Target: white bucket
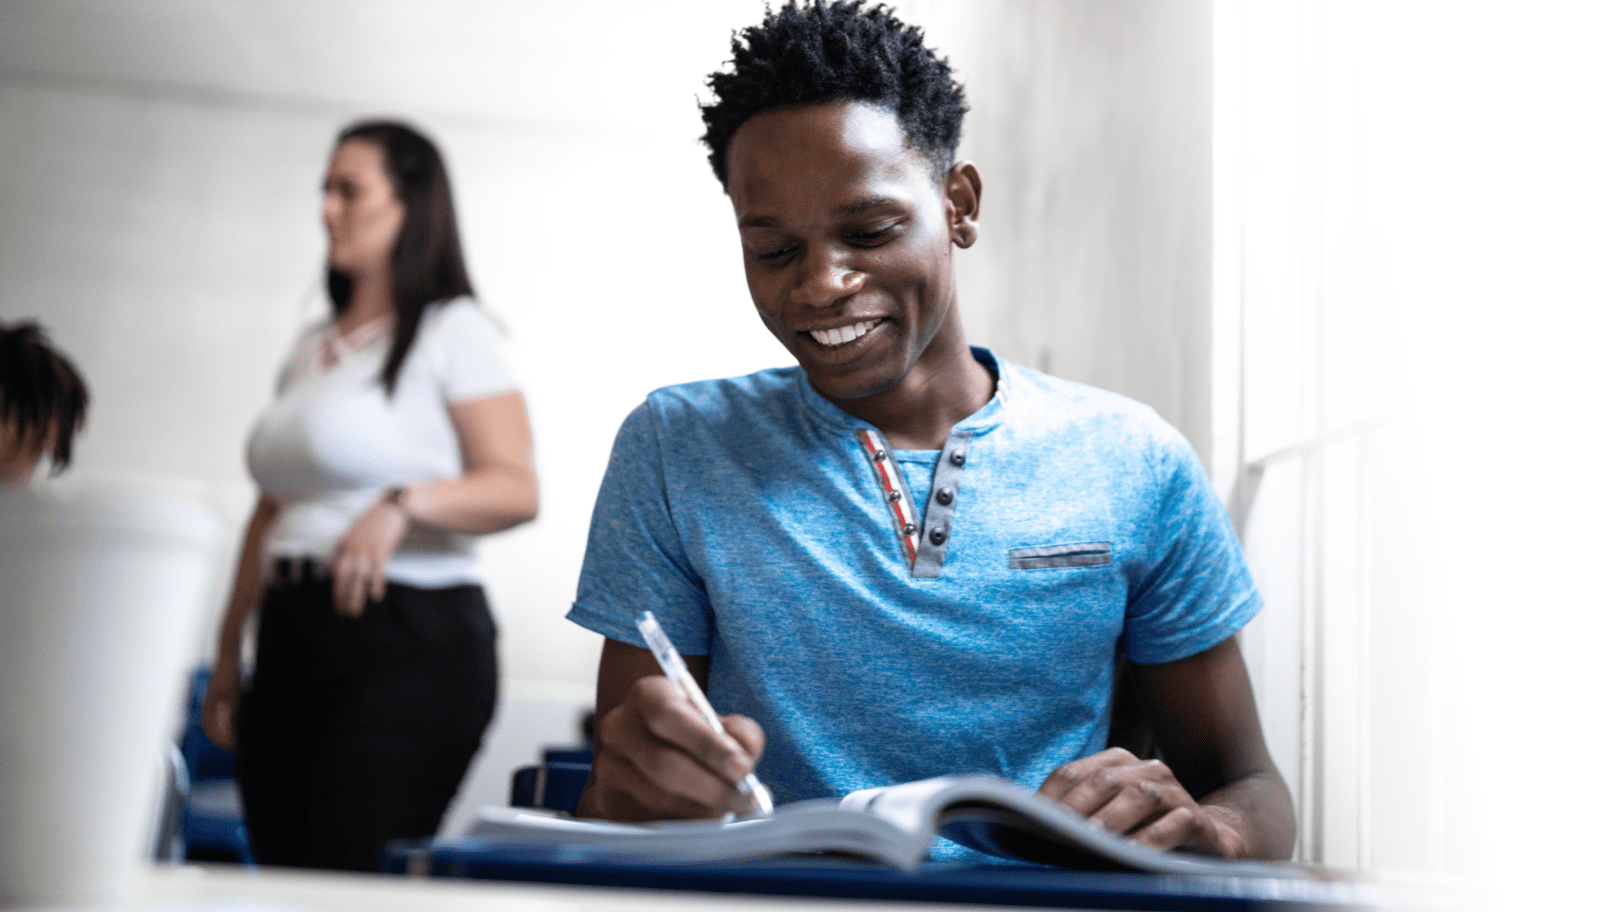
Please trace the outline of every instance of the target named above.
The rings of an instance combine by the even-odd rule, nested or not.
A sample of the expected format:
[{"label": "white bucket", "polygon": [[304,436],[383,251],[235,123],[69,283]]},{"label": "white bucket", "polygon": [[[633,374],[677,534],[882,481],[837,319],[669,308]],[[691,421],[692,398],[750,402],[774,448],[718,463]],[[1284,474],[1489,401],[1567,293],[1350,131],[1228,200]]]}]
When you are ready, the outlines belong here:
[{"label": "white bucket", "polygon": [[0,905],[111,901],[126,895],[148,851],[164,743],[174,733],[197,627],[219,569],[225,529],[218,515],[198,499],[154,487],[126,485],[68,495],[36,491],[0,493]]}]

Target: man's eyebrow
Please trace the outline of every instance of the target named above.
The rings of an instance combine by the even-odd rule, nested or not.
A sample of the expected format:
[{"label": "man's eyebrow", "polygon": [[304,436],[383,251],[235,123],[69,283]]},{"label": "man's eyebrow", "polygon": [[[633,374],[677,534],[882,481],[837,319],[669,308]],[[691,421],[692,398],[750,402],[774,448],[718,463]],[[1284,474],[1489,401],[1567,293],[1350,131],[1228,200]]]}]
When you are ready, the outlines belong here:
[{"label": "man's eyebrow", "polygon": [[833,210],[833,217],[842,218],[858,214],[864,211],[898,201],[895,197],[875,195]]},{"label": "man's eyebrow", "polygon": [[[878,207],[899,201],[896,197],[876,195],[836,208],[830,213],[832,218],[837,219],[845,218]],[[779,219],[763,216],[752,216],[739,219],[738,228],[778,228],[782,224]]]}]

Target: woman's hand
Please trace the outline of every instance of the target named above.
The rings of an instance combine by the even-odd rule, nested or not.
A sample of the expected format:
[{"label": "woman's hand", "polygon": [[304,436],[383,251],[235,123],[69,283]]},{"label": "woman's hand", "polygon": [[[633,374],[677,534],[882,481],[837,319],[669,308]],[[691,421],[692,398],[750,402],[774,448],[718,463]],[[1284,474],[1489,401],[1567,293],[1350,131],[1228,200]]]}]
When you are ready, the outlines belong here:
[{"label": "woman's hand", "polygon": [[202,720],[205,734],[219,746],[228,750],[235,750],[236,738],[234,725],[240,697],[241,683],[240,661],[235,658],[222,657],[217,659],[211,673],[202,711]]},{"label": "woman's hand", "polygon": [[506,529],[536,516],[538,493],[526,407],[521,393],[511,392],[449,405],[449,413],[463,457],[464,472],[455,479],[425,480],[414,483],[397,502],[385,496],[359,517],[336,545],[331,556],[335,606],[339,613],[356,618],[362,614],[367,600],[381,600],[386,590],[385,568],[413,520],[431,527],[469,534],[483,534]]},{"label": "woman's hand", "polygon": [[410,516],[403,504],[385,495],[360,516],[339,541],[332,552],[333,591],[336,610],[345,616],[358,617],[363,613],[367,601],[381,601],[386,591],[386,566],[409,528]]}]

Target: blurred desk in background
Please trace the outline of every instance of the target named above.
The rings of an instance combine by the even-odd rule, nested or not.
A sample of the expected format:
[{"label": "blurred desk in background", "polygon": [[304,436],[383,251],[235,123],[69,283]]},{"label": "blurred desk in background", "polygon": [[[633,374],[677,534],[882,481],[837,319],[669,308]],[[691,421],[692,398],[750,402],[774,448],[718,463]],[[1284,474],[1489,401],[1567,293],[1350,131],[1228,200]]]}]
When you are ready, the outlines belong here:
[{"label": "blurred desk in background", "polygon": [[1393,891],[1365,882],[1323,877],[1190,876],[1113,871],[1089,871],[1030,864],[925,863],[915,871],[902,871],[866,860],[828,855],[700,863],[671,863],[582,853],[579,846],[504,846],[468,838],[415,843],[395,842],[387,854],[384,870],[430,880],[520,882],[749,898],[764,909],[780,900],[799,901],[812,896],[833,904],[875,901],[930,904],[935,909],[995,907],[1164,910],[1191,912],[1369,912],[1397,905]]},{"label": "blurred desk in background", "polygon": [[[998,907],[855,900],[840,901],[809,897],[726,895],[693,891],[622,889],[548,884],[525,884],[442,880],[375,875],[298,872],[217,865],[192,865],[157,869],[144,874],[126,912],[198,912],[203,909],[237,912],[440,912],[444,910],[487,912],[678,912],[765,910],[776,912],[834,912],[843,909],[884,912],[990,909]],[[124,908],[98,907],[94,912],[125,912]]]},{"label": "blurred desk in background", "polygon": [[[483,912],[733,912],[765,910],[772,912],[924,912],[948,912],[1013,908],[1003,904],[967,904],[717,893],[692,890],[618,888],[296,871],[203,864],[154,868],[142,873],[134,892],[125,903],[96,905],[94,912],[424,912],[444,910]],[[1233,909],[1246,907],[1228,900],[1212,904],[1185,896],[1178,898],[1151,891],[1116,893],[1109,905],[1065,905],[1058,907],[1144,910]],[[1387,905],[1352,904],[1341,908],[1426,912],[1466,908],[1442,900],[1447,895],[1433,890],[1388,892],[1379,890]],[[1305,902],[1297,905],[1264,905],[1256,908],[1313,910],[1342,907]],[[1363,901],[1375,895],[1369,885],[1360,885]]]},{"label": "blurred desk in background", "polygon": [[[1377,900],[1396,898],[1365,883],[1337,895],[1348,902],[1256,902],[1220,889],[1201,896],[1182,887],[1169,889],[1145,875],[1101,875],[1091,890],[1074,892],[1066,902],[1061,895],[1048,894],[1044,902],[1032,903],[1033,894],[1010,892],[1006,903],[953,902],[944,904],[900,898],[881,899],[704,891],[696,889],[613,887],[306,872],[207,865],[153,869],[145,875],[127,906],[128,912],[359,912],[419,912],[468,909],[483,912],[619,912],[632,909],[659,912],[754,910],[793,912],[853,910],[888,912],[1028,908],[1033,904],[1045,907],[1124,910],[1318,910],[1341,909],[1440,910],[1456,908],[1436,901],[1438,894],[1408,895],[1387,904]],[[1123,878],[1140,877],[1138,890],[1123,888]],[[119,908],[99,907],[95,912],[125,912]]]}]

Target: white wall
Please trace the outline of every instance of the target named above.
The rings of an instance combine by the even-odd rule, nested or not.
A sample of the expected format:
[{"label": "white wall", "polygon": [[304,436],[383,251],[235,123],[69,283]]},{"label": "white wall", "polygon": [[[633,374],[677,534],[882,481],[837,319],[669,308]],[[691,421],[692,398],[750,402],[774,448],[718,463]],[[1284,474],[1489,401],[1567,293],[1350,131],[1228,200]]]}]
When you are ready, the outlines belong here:
[{"label": "white wall", "polygon": [[1528,7],[1497,2],[1457,8],[1382,2],[1373,6],[1364,47],[1384,63],[1366,78],[1367,213],[1377,242],[1376,277],[1409,342],[1413,413],[1419,420],[1412,453],[1422,494],[1407,522],[1420,537],[1425,601],[1446,646],[1440,668],[1453,751],[1444,779],[1462,782],[1474,826],[1470,849],[1497,909],[1600,907],[1612,892],[1611,822],[1620,810],[1620,793],[1605,781],[1559,796],[1595,768],[1604,780],[1620,738],[1614,725],[1614,645],[1620,634],[1620,598],[1611,582],[1615,554],[1620,552],[1620,486],[1612,469],[1620,416],[1615,407],[1614,341],[1620,328],[1620,283],[1612,252],[1620,248],[1620,134],[1610,117],[1620,80],[1620,12],[1610,5],[1558,2]]},{"label": "white wall", "polygon": [[1474,882],[1462,908],[1596,908],[1605,883],[1616,792],[1605,783],[1584,787],[1588,758],[1614,753],[1612,657],[1619,603],[1606,579],[1620,538],[1611,519],[1620,505],[1609,462],[1620,433],[1613,404],[1612,348],[1620,290],[1612,265],[1620,182],[1614,167],[1620,136],[1601,113],[1613,107],[1620,18],[1595,6],[1238,0],[1217,5],[1217,243],[1218,293],[1236,300],[1241,339],[1243,433],[1234,442],[1241,462],[1270,461],[1247,527],[1247,548],[1270,607],[1244,639],[1261,691],[1274,751],[1283,745],[1301,806],[1305,857],[1400,877],[1443,876]]},{"label": "white wall", "polygon": [[1145,0],[1079,3],[1057,0],[993,4],[935,2],[901,4],[929,26],[929,41],[948,56],[967,88],[970,107],[960,154],[978,164],[986,180],[981,242],[957,258],[969,336],[1014,361],[1127,395],[1149,404],[1185,434],[1209,466],[1213,439],[1211,289],[1211,4],[1206,0]]}]

